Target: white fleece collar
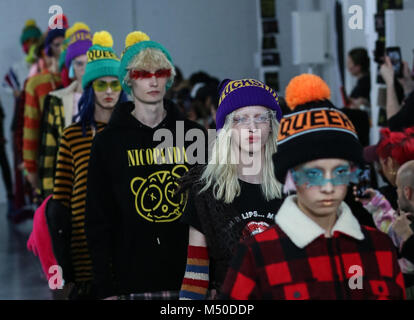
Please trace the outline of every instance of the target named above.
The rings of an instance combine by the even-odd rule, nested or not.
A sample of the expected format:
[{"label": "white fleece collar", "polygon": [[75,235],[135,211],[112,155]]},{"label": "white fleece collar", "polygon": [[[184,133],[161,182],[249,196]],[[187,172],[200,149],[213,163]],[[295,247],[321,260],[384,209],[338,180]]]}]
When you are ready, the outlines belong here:
[{"label": "white fleece collar", "polygon": [[[287,197],[276,215],[275,221],[297,247],[303,248],[312,242],[321,235],[325,235],[325,230],[303,213],[299,208],[296,203],[297,196],[294,195]],[[336,231],[346,234],[358,240],[364,240],[364,235],[361,230],[361,227],[358,221],[353,215],[350,209],[346,203],[342,202],[339,209],[339,216],[331,232],[332,235]]]},{"label": "white fleece collar", "polygon": [[57,90],[51,92],[50,95],[54,96],[62,100],[63,107],[64,113],[64,117],[65,123],[64,127],[66,127],[72,124],[74,115],[73,112],[74,95],[77,88],[79,82],[75,79],[68,87]]},{"label": "white fleece collar", "polygon": [[74,93],[78,85],[78,81],[76,80],[75,80],[67,87],[56,90],[50,92],[50,95],[54,96],[61,99],[66,95]]}]

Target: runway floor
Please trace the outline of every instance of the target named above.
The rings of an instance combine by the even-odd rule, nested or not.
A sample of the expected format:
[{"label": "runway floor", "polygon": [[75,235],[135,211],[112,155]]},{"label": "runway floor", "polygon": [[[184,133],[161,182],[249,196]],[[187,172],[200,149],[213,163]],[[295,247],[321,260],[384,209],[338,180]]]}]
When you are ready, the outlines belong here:
[{"label": "runway floor", "polygon": [[6,216],[6,204],[0,204],[0,300],[52,300],[52,295],[38,259],[33,253],[27,250],[26,244],[32,228],[33,219],[27,220],[17,225],[10,223]]}]

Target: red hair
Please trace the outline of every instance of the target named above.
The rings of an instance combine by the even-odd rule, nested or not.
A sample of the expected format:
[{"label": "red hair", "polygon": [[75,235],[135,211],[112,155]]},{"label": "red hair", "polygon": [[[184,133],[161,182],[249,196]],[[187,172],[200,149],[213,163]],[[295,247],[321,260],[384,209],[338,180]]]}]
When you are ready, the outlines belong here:
[{"label": "red hair", "polygon": [[390,157],[397,161],[399,165],[401,165],[410,160],[414,160],[414,127],[405,129],[403,132],[390,131],[390,129],[388,128],[381,129],[381,139],[377,146],[376,151],[379,157],[383,159]]}]

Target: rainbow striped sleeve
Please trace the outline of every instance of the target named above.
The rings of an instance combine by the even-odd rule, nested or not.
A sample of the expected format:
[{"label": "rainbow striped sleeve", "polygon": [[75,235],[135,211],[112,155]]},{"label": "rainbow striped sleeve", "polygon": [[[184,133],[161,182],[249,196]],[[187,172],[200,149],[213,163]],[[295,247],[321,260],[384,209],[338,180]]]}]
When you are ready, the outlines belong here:
[{"label": "rainbow striped sleeve", "polygon": [[185,273],[181,288],[180,295],[180,300],[202,300],[206,298],[206,296],[209,284],[209,259],[207,247],[192,246],[190,244],[188,247],[187,260],[187,264]]}]

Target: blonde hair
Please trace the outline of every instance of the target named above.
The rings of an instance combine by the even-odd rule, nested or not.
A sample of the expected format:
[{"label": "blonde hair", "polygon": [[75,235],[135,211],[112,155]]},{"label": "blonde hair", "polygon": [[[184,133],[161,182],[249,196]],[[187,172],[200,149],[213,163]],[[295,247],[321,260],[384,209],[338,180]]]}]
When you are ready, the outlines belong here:
[{"label": "blonde hair", "polygon": [[[241,188],[238,180],[237,165],[233,161],[231,143],[232,145],[231,133],[234,111],[226,117],[225,124],[218,134],[212,148],[211,158],[204,170],[201,177],[201,181],[205,184],[200,193],[212,187],[213,195],[217,200],[222,200],[226,203],[232,203],[235,197],[240,196]],[[274,173],[274,165],[272,160],[272,156],[277,150],[277,136],[279,124],[273,115],[270,122],[271,132],[265,145],[264,160],[264,164],[262,172],[262,180],[261,187],[262,193],[267,201],[277,198],[281,198],[282,192],[282,185],[277,180]]]},{"label": "blonde hair", "polygon": [[[132,58],[127,68],[129,72],[129,70],[137,69],[140,70],[149,70],[153,68],[160,69],[171,69],[171,75],[167,83],[167,86],[171,86],[174,80],[176,72],[174,67],[164,54],[160,50],[153,48],[146,48],[139,52],[140,53]],[[131,87],[131,79],[128,71],[124,78],[124,82]]]}]

